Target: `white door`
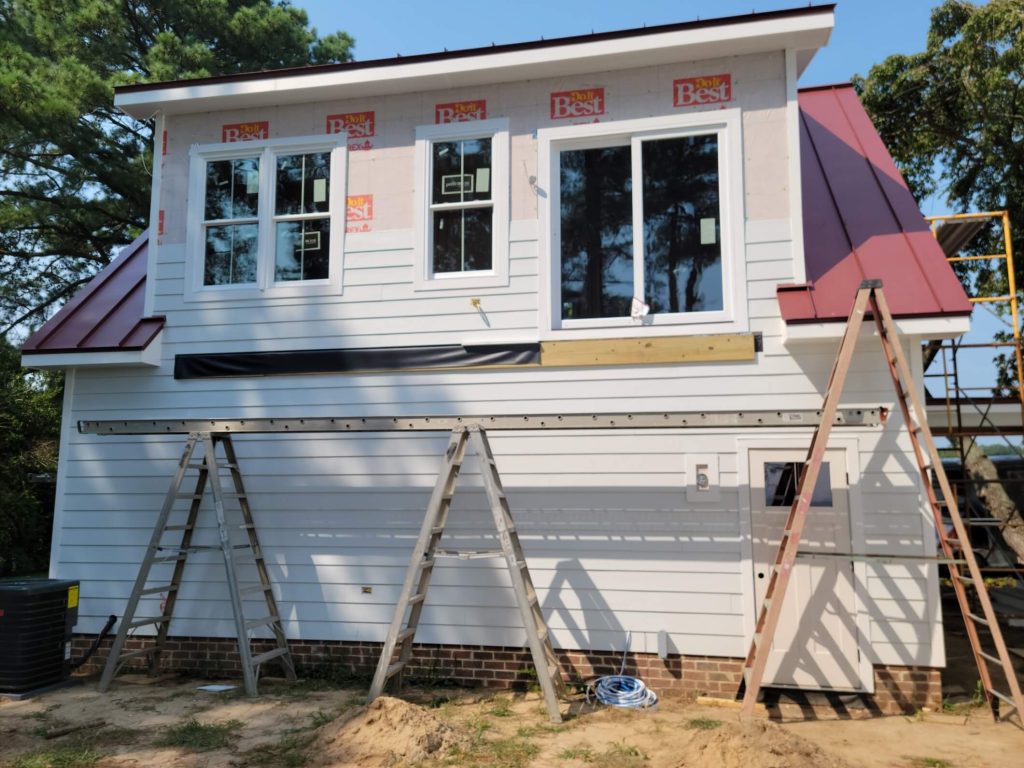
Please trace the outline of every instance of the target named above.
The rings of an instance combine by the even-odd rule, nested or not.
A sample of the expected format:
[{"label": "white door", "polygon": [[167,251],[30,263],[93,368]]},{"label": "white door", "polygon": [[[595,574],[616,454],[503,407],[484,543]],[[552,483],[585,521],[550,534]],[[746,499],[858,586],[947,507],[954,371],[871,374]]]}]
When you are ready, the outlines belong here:
[{"label": "white door", "polygon": [[[782,612],[765,673],[763,684],[825,690],[863,690],[859,670],[858,638],[852,561],[844,558],[803,558],[797,560],[785,597]],[[775,559],[782,531],[791,506],[800,466],[807,456],[804,450],[750,450],[750,483],[756,611],[760,609],[767,588],[770,565]],[[799,552],[846,553],[851,552],[847,471],[843,451],[831,450],[826,453],[799,546]]]}]

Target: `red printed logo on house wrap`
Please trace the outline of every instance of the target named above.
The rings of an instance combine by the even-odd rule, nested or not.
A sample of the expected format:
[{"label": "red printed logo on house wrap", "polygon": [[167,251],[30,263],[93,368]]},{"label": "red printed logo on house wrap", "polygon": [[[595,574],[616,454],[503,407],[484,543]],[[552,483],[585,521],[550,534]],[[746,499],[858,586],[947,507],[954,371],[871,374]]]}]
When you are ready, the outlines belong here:
[{"label": "red printed logo on house wrap", "polygon": [[602,115],[605,111],[605,88],[590,88],[550,93],[550,119],[582,118]]},{"label": "red printed logo on house wrap", "polygon": [[439,124],[457,122],[462,122],[486,119],[486,100],[474,100],[439,104],[435,104],[435,123]]},{"label": "red printed logo on house wrap", "polygon": [[729,102],[733,98],[731,78],[731,74],[720,74],[716,75],[677,79],[673,81],[673,106],[678,107],[687,107]]},{"label": "red printed logo on house wrap", "polygon": [[363,194],[361,195],[351,195],[346,197],[346,232],[370,231],[370,223],[373,218],[373,194]]},{"label": "red printed logo on house wrap", "polygon": [[364,112],[346,113],[327,115],[326,120],[326,133],[333,134],[345,132],[349,139],[364,139],[375,135],[375,111],[365,111]]},{"label": "red printed logo on house wrap", "polygon": [[256,121],[254,122],[248,122],[232,124],[226,124],[222,126],[222,142],[234,142],[267,139],[269,136],[269,121]]}]

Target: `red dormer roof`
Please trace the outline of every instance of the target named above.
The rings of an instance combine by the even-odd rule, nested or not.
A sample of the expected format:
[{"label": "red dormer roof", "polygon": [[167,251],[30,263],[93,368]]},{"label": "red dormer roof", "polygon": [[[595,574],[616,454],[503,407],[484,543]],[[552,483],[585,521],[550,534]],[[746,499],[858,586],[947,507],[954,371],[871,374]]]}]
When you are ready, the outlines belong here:
[{"label": "red dormer roof", "polygon": [[971,314],[971,304],[932,234],[906,184],[851,85],[838,85],[804,89],[799,92],[804,244],[807,284],[778,286],[777,293],[782,316],[787,323],[834,321],[847,319],[858,285],[865,279],[882,279],[890,309],[897,318]]},{"label": "red dormer roof", "polygon": [[83,352],[135,351],[145,349],[164,326],[164,317],[143,317],[148,245],[148,229],[128,246],[47,322],[26,341],[22,348],[23,355]]}]

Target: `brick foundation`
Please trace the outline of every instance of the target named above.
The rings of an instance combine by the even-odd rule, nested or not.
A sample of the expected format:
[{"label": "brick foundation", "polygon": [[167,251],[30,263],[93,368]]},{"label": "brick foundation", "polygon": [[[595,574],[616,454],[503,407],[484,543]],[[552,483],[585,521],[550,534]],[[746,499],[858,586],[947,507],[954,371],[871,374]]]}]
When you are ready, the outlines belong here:
[{"label": "brick foundation", "polygon": [[[531,683],[535,678],[529,650],[518,648],[417,644],[406,677],[428,684],[446,684],[470,687],[510,688]],[[665,660],[653,654],[629,653],[624,673],[638,677],[657,692],[734,698],[742,677],[742,659],[716,657],[671,655]],[[941,702],[941,680],[938,668],[881,666],[875,668],[876,693],[865,697],[858,708],[874,714],[911,713],[923,707],[937,708]],[[381,649],[381,644],[338,641],[290,641],[290,645],[297,670],[304,676],[337,678],[347,676],[369,678],[373,674]],[[241,676],[236,640],[221,638],[169,638],[162,654],[160,669],[208,678]],[[583,682],[598,676],[619,673],[622,654],[607,652],[557,651],[564,678],[571,682]],[[80,671],[88,673],[100,672],[113,642],[108,638]],[[95,636],[76,635],[73,642],[73,657],[81,657]],[[126,669],[145,670],[145,657],[129,659]],[[253,641],[254,655],[272,648],[269,640]],[[150,639],[129,639],[126,650],[143,647]]]}]

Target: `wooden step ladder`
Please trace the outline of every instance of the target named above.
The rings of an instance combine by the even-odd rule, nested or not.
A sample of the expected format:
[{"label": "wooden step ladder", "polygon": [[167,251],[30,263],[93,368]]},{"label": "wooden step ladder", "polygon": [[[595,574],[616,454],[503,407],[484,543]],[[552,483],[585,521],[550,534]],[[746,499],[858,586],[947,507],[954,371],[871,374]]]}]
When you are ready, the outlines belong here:
[{"label": "wooden step ladder", "polygon": [[[472,558],[503,557],[507,565],[540,686],[550,718],[555,723],[562,721],[558,699],[566,694],[558,663],[519,539],[497,468],[485,431],[476,425],[455,427],[452,431],[442,467],[430,499],[370,689],[369,702],[381,695],[389,682],[400,686],[403,669],[410,663],[414,640],[436,560],[443,557]],[[439,548],[460,472],[470,442],[478,458],[485,491],[490,505],[500,545],[498,550],[454,551]]]},{"label": "wooden step ladder", "polygon": [[[968,532],[958,510],[956,497],[947,479],[893,319],[883,293],[881,280],[864,281],[857,293],[826,390],[820,423],[815,429],[771,573],[744,668],[745,690],[740,714],[748,717],[753,714],[791,575],[832,425],[866,312],[870,310],[883,348],[903,418],[907,425],[917,465],[955,593],[965,624],[985,695],[994,716],[998,721],[1000,702],[1008,706],[1007,718],[1015,710],[1019,719],[1024,718],[1024,697],[972,548]],[[980,613],[975,612],[968,595],[967,588],[973,588]],[[937,499],[932,480],[937,480],[943,499]],[[1002,677],[1005,687],[997,690],[992,679]],[[943,507],[952,524],[950,529],[943,520]],[[983,643],[982,634],[988,634],[988,646]]]},{"label": "wooden step ladder", "polygon": [[[154,527],[153,533],[99,683],[99,691],[106,691],[123,663],[132,657],[149,656],[149,674],[155,674],[166,642],[188,555],[200,550],[220,550],[223,556],[246,693],[249,697],[257,695],[257,670],[263,663],[276,659],[281,664],[288,679],[294,681],[297,677],[277,607],[230,434],[189,433],[184,451]],[[219,546],[195,546],[192,541],[207,484],[211,489],[219,533]],[[241,528],[245,533],[245,543],[232,544],[225,506],[228,498],[236,499],[241,512]],[[273,635],[274,648],[254,656],[248,632],[267,626]],[[157,631],[153,643],[143,648],[124,651],[126,640],[136,629],[153,626]],[[140,618],[136,616],[142,598],[164,595],[159,615]],[[265,603],[265,616],[248,620],[243,611],[245,599],[250,596]],[[243,588],[239,583],[239,571],[246,559],[255,566],[256,578],[254,583]],[[184,524],[169,524],[178,501],[190,502]],[[153,567],[171,563],[173,568],[170,578],[153,578]],[[230,471],[234,492],[225,494],[221,476],[222,468]],[[182,491],[189,469],[197,472],[194,491]],[[194,463],[193,457],[199,444],[203,447],[203,460]],[[224,461],[218,461],[217,446],[223,447]],[[177,541],[166,541],[168,534]]]}]

